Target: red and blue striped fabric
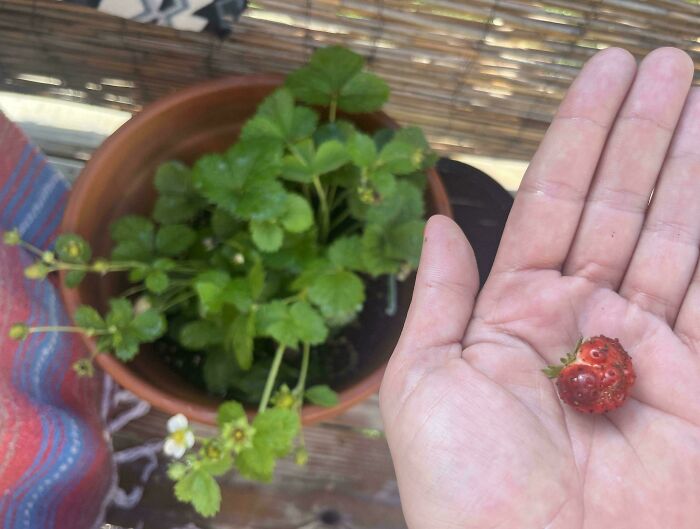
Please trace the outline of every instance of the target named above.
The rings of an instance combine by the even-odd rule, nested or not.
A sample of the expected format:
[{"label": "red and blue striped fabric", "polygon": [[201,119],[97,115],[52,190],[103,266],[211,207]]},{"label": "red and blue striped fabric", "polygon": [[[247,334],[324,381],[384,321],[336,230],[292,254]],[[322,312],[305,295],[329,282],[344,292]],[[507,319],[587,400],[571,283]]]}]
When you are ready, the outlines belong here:
[{"label": "red and blue striped fabric", "polygon": [[[34,325],[61,325],[69,322],[55,284],[50,281],[31,281],[23,278],[23,268],[32,262],[32,257],[19,248],[3,246],[0,242],[0,529],[87,529],[99,526],[114,474],[111,450],[100,415],[101,385],[98,378],[78,378],[72,370],[72,363],[86,355],[83,345],[75,336],[56,333],[34,334],[22,342],[11,341],[6,335],[12,323],[24,321]],[[67,181],[47,164],[46,160],[17,127],[0,114],[0,231],[18,227],[24,239],[39,247],[49,247],[56,234],[66,202],[69,186]]]}]

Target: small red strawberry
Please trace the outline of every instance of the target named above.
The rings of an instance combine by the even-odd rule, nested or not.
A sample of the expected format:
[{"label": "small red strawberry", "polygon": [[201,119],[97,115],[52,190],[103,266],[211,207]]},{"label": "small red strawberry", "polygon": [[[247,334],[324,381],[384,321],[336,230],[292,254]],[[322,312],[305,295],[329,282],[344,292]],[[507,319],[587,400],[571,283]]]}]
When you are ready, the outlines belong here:
[{"label": "small red strawberry", "polygon": [[561,359],[561,365],[547,367],[542,371],[550,378],[557,378],[556,383],[560,399],[579,411],[589,413],[603,413],[620,407],[625,401],[636,378],[631,359],[621,345],[618,339],[612,339],[602,335],[584,340],[580,340],[572,353]]}]

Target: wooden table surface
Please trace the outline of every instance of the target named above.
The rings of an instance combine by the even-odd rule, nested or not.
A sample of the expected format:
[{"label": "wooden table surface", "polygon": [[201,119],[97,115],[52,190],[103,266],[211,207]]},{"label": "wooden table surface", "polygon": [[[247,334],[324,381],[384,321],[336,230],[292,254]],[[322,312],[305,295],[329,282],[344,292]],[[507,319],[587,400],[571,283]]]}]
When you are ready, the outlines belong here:
[{"label": "wooden table surface", "polygon": [[[341,416],[338,420],[303,429],[309,453],[309,462],[301,468],[288,458],[280,463],[271,484],[254,483],[233,475],[222,478],[222,511],[212,519],[201,519],[189,506],[178,502],[172,494],[172,483],[165,474],[166,460],[159,456],[159,466],[147,482],[141,502],[132,509],[125,510],[113,508],[108,511],[106,521],[117,527],[153,529],[210,529],[257,528],[261,529],[322,528],[327,527],[392,529],[405,527],[394,473],[386,441],[382,438],[370,438],[362,429],[382,429],[377,400],[375,396]],[[129,424],[114,436],[114,449],[118,450],[163,438],[167,416],[152,410],[148,415]],[[136,482],[145,462],[140,460],[120,467],[120,483],[127,487]],[[207,427],[197,427],[200,433],[206,434]]]}]

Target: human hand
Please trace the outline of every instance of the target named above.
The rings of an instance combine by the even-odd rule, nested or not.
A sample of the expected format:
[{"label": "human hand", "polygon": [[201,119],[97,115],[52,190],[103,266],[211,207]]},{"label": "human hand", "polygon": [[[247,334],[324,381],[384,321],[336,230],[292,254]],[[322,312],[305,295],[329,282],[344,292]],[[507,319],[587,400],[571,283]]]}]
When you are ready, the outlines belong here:
[{"label": "human hand", "polygon": [[[607,49],[590,60],[570,89],[529,168],[516,198],[490,277],[477,298],[478,277],[473,253],[461,231],[451,220],[439,216],[429,220],[412,303],[401,338],[389,364],[381,390],[381,407],[407,522],[410,529],[504,529],[699,528],[700,509],[700,272],[697,268],[700,229],[700,90],[689,91],[694,65],[681,51],[665,48],[653,52],[637,67],[629,52]],[[570,351],[579,337],[602,334],[618,338],[632,357],[638,379],[625,406],[606,415],[586,416],[563,404],[541,369]]]}]

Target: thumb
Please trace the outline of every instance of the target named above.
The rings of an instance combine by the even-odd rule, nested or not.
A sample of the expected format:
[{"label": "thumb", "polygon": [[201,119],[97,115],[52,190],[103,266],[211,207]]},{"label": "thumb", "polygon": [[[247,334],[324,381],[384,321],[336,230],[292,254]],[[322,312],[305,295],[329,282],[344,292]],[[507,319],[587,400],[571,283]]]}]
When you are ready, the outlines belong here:
[{"label": "thumb", "polygon": [[[473,251],[461,229],[455,222],[445,216],[432,216],[425,227],[423,247],[411,304],[395,355],[418,355],[435,353],[435,349],[461,343],[471,316],[479,284],[478,270]],[[404,358],[408,362],[418,359]]]}]

